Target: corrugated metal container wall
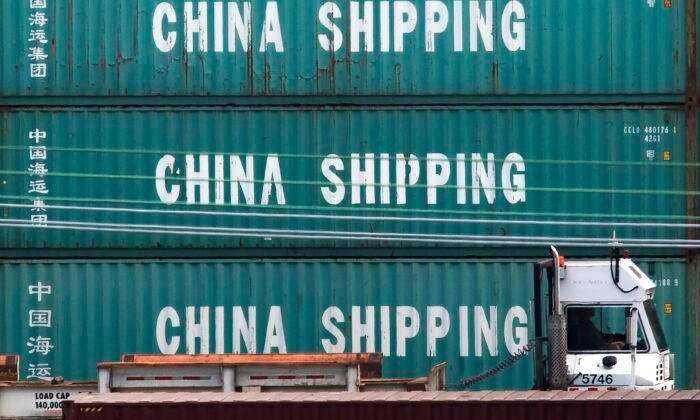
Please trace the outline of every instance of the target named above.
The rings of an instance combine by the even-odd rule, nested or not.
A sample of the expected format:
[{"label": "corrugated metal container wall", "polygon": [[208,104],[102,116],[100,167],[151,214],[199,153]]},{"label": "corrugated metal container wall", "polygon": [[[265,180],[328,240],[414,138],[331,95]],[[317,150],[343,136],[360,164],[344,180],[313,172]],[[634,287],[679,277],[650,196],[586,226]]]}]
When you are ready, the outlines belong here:
[{"label": "corrugated metal container wall", "polygon": [[[125,0],[102,2],[75,0],[68,2],[11,2],[1,15],[3,47],[0,71],[0,96],[228,96],[483,95],[483,100],[499,100],[491,95],[679,95],[683,99],[686,77],[686,0],[664,1],[575,1],[539,0],[350,2],[147,1]],[[601,97],[596,100],[617,101],[621,98]],[[638,99],[646,102],[662,99],[650,97]]]},{"label": "corrugated metal container wall", "polygon": [[684,114],[681,108],[612,108],[590,109],[534,107],[488,108],[455,107],[359,108],[336,110],[319,107],[300,109],[271,108],[131,109],[31,109],[3,112],[0,124],[3,140],[2,224],[23,229],[4,229],[1,242],[4,248],[215,247],[243,248],[306,247],[362,247],[382,241],[399,247],[472,244],[548,244],[607,245],[614,232],[631,247],[636,239],[666,247],[660,240],[684,240],[686,199],[685,171]]},{"label": "corrugated metal container wall", "polygon": [[[527,342],[532,319],[532,261],[476,260],[308,260],[128,261],[70,260],[60,261],[13,261],[2,264],[0,317],[4,323],[0,337],[0,353],[22,355],[21,378],[40,379],[61,375],[68,380],[95,380],[95,364],[100,361],[116,361],[124,353],[319,352],[381,351],[386,354],[383,371],[385,377],[409,377],[423,375],[437,362],[448,360],[447,382],[453,390],[459,387],[459,381],[488,370]],[[682,260],[643,260],[640,265],[659,286],[656,300],[663,328],[676,355],[676,383],[679,388],[686,385],[688,336],[686,267]],[[479,385],[488,389],[529,389],[532,384],[531,356]]]}]

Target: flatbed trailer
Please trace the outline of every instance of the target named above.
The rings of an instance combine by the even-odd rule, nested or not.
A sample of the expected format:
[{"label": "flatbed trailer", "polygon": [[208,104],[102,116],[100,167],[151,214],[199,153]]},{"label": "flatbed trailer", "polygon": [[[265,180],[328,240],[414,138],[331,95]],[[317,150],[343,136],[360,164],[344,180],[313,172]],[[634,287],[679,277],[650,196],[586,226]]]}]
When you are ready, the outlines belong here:
[{"label": "flatbed trailer", "polygon": [[700,390],[678,391],[497,391],[457,392],[303,392],[242,393],[224,392],[179,392],[82,394],[64,404],[64,420],[151,419],[155,418],[184,419],[202,418],[211,419],[323,420],[378,419],[462,420],[467,419],[499,420],[506,419],[578,420],[585,419],[608,420],[633,419],[641,420],[700,419]]},{"label": "flatbed trailer", "polygon": [[97,382],[66,382],[57,377],[50,381],[19,381],[19,356],[0,356],[0,373],[5,380],[0,382],[0,419],[61,417],[64,400],[75,397],[79,393],[110,393],[155,392],[162,396],[164,392],[205,392],[231,393],[308,392],[333,391],[339,393],[353,393],[373,391],[435,391],[444,389],[446,363],[436,364],[425,376],[406,378],[386,378],[382,376],[382,353],[331,354],[311,353],[296,353],[292,354],[261,354],[151,355],[131,354],[122,356],[119,362],[97,363]]},{"label": "flatbed trailer", "polygon": [[335,354],[313,353],[296,353],[292,354],[236,354],[184,355],[123,355],[121,362],[97,363],[99,393],[146,390],[187,390],[237,392],[306,391],[333,391],[360,392],[376,390],[407,391],[427,391],[444,389],[446,362],[435,365],[425,376],[413,378],[382,378],[382,365],[383,355],[379,353],[355,353]]}]

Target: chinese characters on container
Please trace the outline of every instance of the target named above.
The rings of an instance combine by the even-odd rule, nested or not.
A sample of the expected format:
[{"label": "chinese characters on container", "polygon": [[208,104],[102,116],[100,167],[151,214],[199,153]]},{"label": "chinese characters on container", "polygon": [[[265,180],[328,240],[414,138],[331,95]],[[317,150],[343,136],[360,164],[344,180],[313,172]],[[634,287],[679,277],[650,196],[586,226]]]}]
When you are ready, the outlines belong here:
[{"label": "chinese characters on container", "polygon": [[29,31],[27,40],[29,44],[28,53],[30,76],[32,78],[46,78],[47,74],[47,64],[46,62],[49,57],[50,48],[46,31],[49,20],[47,16],[47,4],[48,0],[29,0],[30,13],[28,18],[29,24]]},{"label": "chinese characters on container", "polygon": [[49,192],[46,176],[48,174],[47,153],[46,141],[48,136],[46,131],[36,128],[28,132],[29,148],[29,165],[27,169],[29,173],[29,179],[27,193],[30,198],[31,204],[30,219],[32,226],[41,227],[47,226],[48,220],[47,207],[45,199]]},{"label": "chinese characters on container", "polygon": [[45,309],[48,304],[47,297],[52,295],[52,286],[41,281],[28,285],[28,291],[32,305],[27,314],[27,320],[31,336],[26,341],[30,362],[27,369],[26,379],[31,380],[51,380],[53,377],[52,372],[52,368],[46,359],[54,348],[51,335],[52,319],[52,309]]}]

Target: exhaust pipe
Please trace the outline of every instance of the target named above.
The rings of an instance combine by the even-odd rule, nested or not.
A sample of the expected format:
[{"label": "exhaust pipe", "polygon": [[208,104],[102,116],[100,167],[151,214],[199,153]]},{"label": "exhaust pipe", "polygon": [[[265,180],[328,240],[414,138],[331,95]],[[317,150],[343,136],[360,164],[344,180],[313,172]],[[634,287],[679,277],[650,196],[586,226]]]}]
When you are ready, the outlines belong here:
[{"label": "exhaust pipe", "polygon": [[549,364],[549,384],[551,389],[558,390],[565,390],[568,385],[568,370],[566,361],[567,353],[567,325],[566,316],[562,313],[562,309],[560,303],[559,288],[561,279],[559,262],[560,258],[557,250],[552,245],[549,250],[552,257],[553,282],[552,293],[553,312],[548,321],[549,351],[548,366]]}]

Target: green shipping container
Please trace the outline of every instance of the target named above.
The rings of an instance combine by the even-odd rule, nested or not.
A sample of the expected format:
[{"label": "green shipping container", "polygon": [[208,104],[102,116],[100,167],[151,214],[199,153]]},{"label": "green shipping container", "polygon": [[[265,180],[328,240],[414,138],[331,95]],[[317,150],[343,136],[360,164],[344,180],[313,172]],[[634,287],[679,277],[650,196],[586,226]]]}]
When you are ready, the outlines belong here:
[{"label": "green shipping container", "polygon": [[[84,104],[114,103],[114,97],[141,97],[132,103],[143,104],[146,96],[157,102],[163,95],[190,105],[192,96],[200,97],[200,103],[229,96],[252,97],[343,97],[346,102],[357,96],[403,97],[410,103],[426,99],[424,95],[471,96],[473,100],[523,102],[523,95],[550,95],[555,101],[574,102],[605,101],[683,101],[686,87],[686,16],[693,4],[692,0],[656,1],[516,0],[294,1],[156,1],[29,0],[6,2],[1,18],[0,98],[15,105],[23,97],[34,97],[36,101],[24,103],[65,104],[84,96]],[[564,98],[560,95],[583,95],[587,98]],[[626,100],[623,95],[640,95]]]},{"label": "green shipping container", "polygon": [[614,233],[627,246],[651,246],[668,249],[694,245],[686,241],[686,202],[697,199],[697,190],[686,188],[685,138],[683,109],[610,107],[590,109],[536,107],[484,108],[465,107],[293,108],[214,108],[187,109],[159,108],[19,109],[0,113],[2,145],[0,198],[3,230],[0,246],[7,249],[164,248],[168,249],[355,248],[377,246],[409,247],[558,244],[584,247],[607,246]]},{"label": "green shipping container", "polygon": [[[261,259],[257,260],[119,260],[8,261],[2,264],[0,281],[1,307],[0,354],[20,354],[22,379],[46,379],[60,374],[68,380],[95,380],[97,361],[116,361],[124,353],[339,352],[377,351],[385,354],[384,376],[391,377],[422,376],[435,362],[449,361],[448,382],[451,389],[457,389],[461,380],[490,369],[529,341],[534,333],[532,307],[532,260],[439,260],[399,259],[319,260],[310,259],[288,260]],[[695,334],[689,334],[688,274],[684,260],[659,259],[638,261],[657,284],[656,302],[669,344],[676,355],[677,386],[684,387],[695,360],[687,356]],[[482,389],[528,389],[532,384],[532,355],[481,384]]]}]

